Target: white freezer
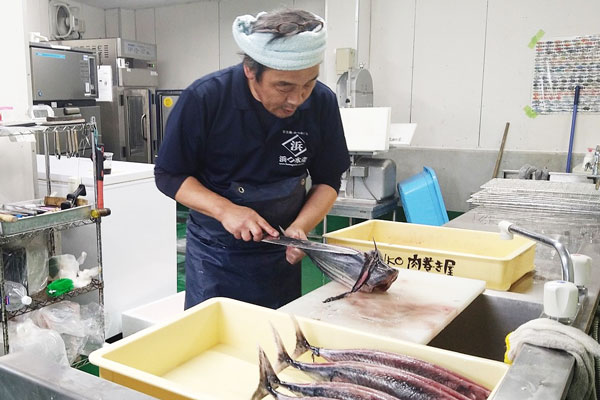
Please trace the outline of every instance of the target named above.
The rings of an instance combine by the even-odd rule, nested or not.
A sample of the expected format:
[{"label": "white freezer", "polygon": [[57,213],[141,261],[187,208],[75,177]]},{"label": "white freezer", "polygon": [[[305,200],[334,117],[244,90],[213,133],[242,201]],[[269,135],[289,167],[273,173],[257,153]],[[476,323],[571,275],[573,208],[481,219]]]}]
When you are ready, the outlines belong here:
[{"label": "white freezer", "polygon": [[[177,293],[176,226],[176,202],[158,191],[155,184],[152,164],[147,164],[113,161],[111,174],[104,177],[104,206],[111,209],[112,215],[102,219],[102,244],[105,312],[107,316],[106,337],[111,337],[122,332],[121,314],[125,311]],[[59,160],[51,155],[50,164],[52,191],[61,196],[68,194],[70,180],[85,183],[88,202],[94,202],[92,161],[86,158],[69,158],[63,157]],[[96,263],[95,225],[91,225],[62,232],[62,252],[78,256],[83,249],[89,254],[84,267],[93,267]],[[46,194],[45,167],[44,156],[38,156],[38,177],[40,197]]]}]

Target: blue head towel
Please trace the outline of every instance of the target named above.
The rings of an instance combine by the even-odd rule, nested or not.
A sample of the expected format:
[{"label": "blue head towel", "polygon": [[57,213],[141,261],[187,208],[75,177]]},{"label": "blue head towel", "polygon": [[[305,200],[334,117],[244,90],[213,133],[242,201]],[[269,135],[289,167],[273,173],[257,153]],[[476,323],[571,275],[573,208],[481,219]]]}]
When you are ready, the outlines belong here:
[{"label": "blue head towel", "polygon": [[310,31],[304,31],[290,36],[282,37],[270,42],[274,35],[270,33],[258,32],[252,33],[252,24],[264,13],[259,13],[256,17],[249,15],[238,16],[234,21],[232,29],[234,39],[243,52],[264,66],[279,70],[299,70],[309,68],[322,62],[326,44],[326,29],[323,19],[315,15],[315,18],[323,22],[323,26]]}]

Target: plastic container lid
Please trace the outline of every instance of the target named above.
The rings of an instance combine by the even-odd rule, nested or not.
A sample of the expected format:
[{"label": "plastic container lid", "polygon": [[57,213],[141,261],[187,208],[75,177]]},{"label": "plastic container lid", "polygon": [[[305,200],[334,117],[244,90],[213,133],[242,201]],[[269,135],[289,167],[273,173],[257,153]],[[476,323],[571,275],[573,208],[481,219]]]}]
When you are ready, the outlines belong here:
[{"label": "plastic container lid", "polygon": [[399,183],[398,188],[407,222],[428,225],[440,226],[448,222],[448,218],[447,213],[436,175],[433,169],[428,167],[424,167],[422,172],[411,177]]}]

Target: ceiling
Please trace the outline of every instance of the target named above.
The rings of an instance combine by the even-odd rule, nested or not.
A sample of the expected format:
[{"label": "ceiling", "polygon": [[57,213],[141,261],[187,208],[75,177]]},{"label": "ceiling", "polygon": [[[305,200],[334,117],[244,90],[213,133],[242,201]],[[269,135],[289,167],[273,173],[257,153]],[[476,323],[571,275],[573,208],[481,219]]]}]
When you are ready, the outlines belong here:
[{"label": "ceiling", "polygon": [[100,0],[102,1],[94,0],[77,0],[77,2],[86,4],[94,7],[106,9],[116,8],[133,9],[147,8],[162,7],[177,4],[189,3],[201,1],[212,1],[210,0]]}]

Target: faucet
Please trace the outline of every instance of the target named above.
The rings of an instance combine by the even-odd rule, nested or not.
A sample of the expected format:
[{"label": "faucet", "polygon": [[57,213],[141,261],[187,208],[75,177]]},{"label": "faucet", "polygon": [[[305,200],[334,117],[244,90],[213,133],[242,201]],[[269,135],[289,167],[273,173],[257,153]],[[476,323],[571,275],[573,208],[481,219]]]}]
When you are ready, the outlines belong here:
[{"label": "faucet", "polygon": [[547,236],[530,231],[516,225],[508,221],[501,221],[499,224],[502,239],[512,239],[514,233],[516,233],[541,243],[555,248],[560,257],[562,269],[562,280],[574,283],[574,278],[573,265],[570,253],[564,245],[560,242]]},{"label": "faucet", "polygon": [[577,264],[578,276],[577,282],[581,284],[577,286],[574,271],[573,260],[567,249],[562,243],[547,236],[526,230],[507,221],[501,221],[499,224],[501,239],[513,239],[513,233],[517,233],[521,235],[546,245],[554,247],[560,257],[562,269],[562,281],[549,281],[544,284],[544,289],[543,302],[544,310],[542,317],[554,319],[563,324],[571,325],[575,320],[587,295],[587,290],[582,279],[582,272],[590,269],[591,263],[584,259],[592,260],[588,257],[580,255],[575,256]]},{"label": "faucet", "polygon": [[600,145],[597,145],[594,154],[592,164],[592,175],[595,175],[596,182],[595,189],[599,191],[600,185],[600,177],[598,177],[600,165]]},{"label": "faucet", "polygon": [[600,145],[597,145],[595,151],[593,155],[593,159],[592,161],[587,163],[584,167],[587,171],[587,169],[591,169],[592,173],[592,175],[598,175],[599,170],[600,166]]}]

